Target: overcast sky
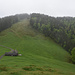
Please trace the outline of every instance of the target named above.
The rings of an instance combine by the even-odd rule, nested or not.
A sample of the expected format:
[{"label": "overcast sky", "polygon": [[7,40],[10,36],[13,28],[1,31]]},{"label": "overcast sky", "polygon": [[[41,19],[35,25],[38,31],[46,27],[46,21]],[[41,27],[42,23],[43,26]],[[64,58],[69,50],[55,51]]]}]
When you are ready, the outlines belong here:
[{"label": "overcast sky", "polygon": [[2,17],[16,14],[25,13],[30,13],[28,14],[33,13],[40,13],[48,15],[57,17],[58,16],[70,16],[75,17],[75,0],[0,0],[0,17]]}]

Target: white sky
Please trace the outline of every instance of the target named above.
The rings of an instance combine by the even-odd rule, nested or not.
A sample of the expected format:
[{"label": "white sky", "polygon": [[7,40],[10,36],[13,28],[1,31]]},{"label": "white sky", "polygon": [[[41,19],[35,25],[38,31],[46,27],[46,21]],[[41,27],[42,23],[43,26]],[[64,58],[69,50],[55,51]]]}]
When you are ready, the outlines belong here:
[{"label": "white sky", "polygon": [[5,16],[17,14],[24,13],[30,13],[28,14],[33,13],[40,13],[48,15],[57,17],[58,16],[70,16],[75,17],[75,0],[0,0],[0,17],[4,17]]}]

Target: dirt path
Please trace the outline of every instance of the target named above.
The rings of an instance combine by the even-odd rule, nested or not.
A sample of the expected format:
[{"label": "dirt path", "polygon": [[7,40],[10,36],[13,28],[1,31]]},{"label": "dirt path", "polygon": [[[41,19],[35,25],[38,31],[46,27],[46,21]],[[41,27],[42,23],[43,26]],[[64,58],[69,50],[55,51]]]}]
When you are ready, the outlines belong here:
[{"label": "dirt path", "polygon": [[[14,49],[1,45],[0,46],[7,48],[12,50],[10,51],[14,51]],[[0,59],[4,58],[2,57],[6,55],[4,53],[1,57],[0,55]]]},{"label": "dirt path", "polygon": [[4,53],[1,57],[0,55],[0,59],[4,58],[2,57],[6,55]]},{"label": "dirt path", "polygon": [[13,49],[2,45],[0,45],[1,46],[12,50],[13,52]]}]

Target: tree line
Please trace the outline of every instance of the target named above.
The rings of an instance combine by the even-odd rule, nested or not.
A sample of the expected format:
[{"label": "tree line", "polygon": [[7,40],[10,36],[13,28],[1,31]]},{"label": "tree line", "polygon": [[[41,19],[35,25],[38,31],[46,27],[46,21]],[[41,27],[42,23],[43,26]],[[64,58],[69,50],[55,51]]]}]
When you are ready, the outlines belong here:
[{"label": "tree line", "polygon": [[0,18],[0,32],[10,27],[15,23],[21,20],[28,18],[29,18],[31,17],[27,14],[16,14],[18,15],[4,17],[5,18]]}]

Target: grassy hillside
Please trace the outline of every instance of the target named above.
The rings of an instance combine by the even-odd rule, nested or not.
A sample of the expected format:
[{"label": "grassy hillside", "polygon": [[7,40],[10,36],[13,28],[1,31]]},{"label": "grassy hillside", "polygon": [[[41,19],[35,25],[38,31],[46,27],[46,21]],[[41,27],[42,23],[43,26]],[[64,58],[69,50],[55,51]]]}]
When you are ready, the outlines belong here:
[{"label": "grassy hillside", "polygon": [[[0,33],[0,45],[2,45],[15,49],[19,50],[17,51],[23,55],[21,56],[14,57],[10,56],[4,56],[0,61],[0,74],[5,75],[51,75],[49,74],[54,75],[75,75],[75,65],[71,64],[67,62],[69,57],[71,56],[61,47],[57,44],[51,39],[48,39],[50,38],[44,36],[43,34],[39,33],[35,30],[30,27],[29,20],[24,20],[15,24],[10,28]],[[10,49],[5,49],[7,48],[0,47],[0,56],[6,52],[10,51]]]}]

